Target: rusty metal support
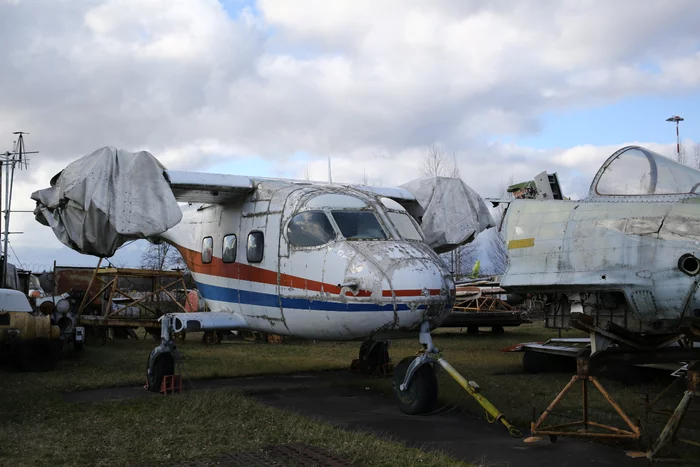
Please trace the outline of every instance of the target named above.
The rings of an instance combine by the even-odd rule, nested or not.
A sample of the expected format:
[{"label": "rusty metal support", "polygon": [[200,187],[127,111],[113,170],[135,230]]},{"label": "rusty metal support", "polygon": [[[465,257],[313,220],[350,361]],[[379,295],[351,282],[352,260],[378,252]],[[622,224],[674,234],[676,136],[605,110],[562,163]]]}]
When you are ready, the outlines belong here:
[{"label": "rusty metal support", "polygon": [[[639,439],[641,435],[641,429],[634,424],[618,404],[595,377],[589,375],[589,360],[585,358],[577,358],[577,372],[537,420],[531,423],[531,431],[532,437],[525,440],[529,442],[538,440],[537,435],[547,435],[554,439],[558,436],[572,436],[598,438],[627,439]],[[542,427],[544,422],[565,396],[579,380],[581,382],[582,398],[582,419],[578,421]],[[588,399],[589,383],[597,389],[621,417],[629,429],[623,429],[590,420]],[[575,431],[564,428],[583,427]],[[594,429],[604,430],[607,432],[594,431]]]},{"label": "rusty metal support", "polygon": [[[168,297],[182,313],[186,311],[171,289],[180,285],[186,290],[183,275],[180,271],[157,271],[120,268],[106,268],[100,269],[101,260],[95,269],[78,311],[78,321],[87,325],[114,327],[132,327],[136,324],[148,328],[161,327],[157,320],[161,314],[160,308],[153,309],[152,306],[160,301],[161,294]],[[119,287],[119,280],[124,277],[149,278],[153,280],[152,290],[137,298],[134,294]],[[102,294],[105,294],[100,315],[88,315],[84,313],[89,303],[98,298],[102,299]],[[119,313],[133,306],[138,306],[140,310],[147,312],[150,316],[135,318],[122,318]],[[112,307],[115,301],[122,297],[126,299],[126,303],[117,305],[113,311]],[[90,291],[98,287],[100,291],[93,295]]]},{"label": "rusty metal support", "polygon": [[[631,452],[627,455],[634,458],[646,457],[651,462],[668,462],[699,463],[700,460],[678,459],[662,459],[656,456],[661,452],[661,450],[677,441],[689,445],[700,447],[700,441],[678,438],[678,431],[689,408],[694,399],[700,395],[700,362],[696,362],[692,364],[689,364],[685,379],[687,382],[687,389],[680,401],[671,415],[659,436],[650,449],[646,452]],[[654,402],[661,398],[659,394]],[[666,392],[670,387],[664,390],[662,394]]]},{"label": "rusty metal support", "polygon": [[[90,288],[95,280],[97,276],[97,272],[102,262],[103,258],[100,258],[96,266],[87,290],[86,290],[79,308],[78,314],[80,315],[89,301],[87,300],[90,290]],[[54,288],[58,287],[57,286],[57,277],[55,273],[56,267],[56,263],[54,260]]]}]

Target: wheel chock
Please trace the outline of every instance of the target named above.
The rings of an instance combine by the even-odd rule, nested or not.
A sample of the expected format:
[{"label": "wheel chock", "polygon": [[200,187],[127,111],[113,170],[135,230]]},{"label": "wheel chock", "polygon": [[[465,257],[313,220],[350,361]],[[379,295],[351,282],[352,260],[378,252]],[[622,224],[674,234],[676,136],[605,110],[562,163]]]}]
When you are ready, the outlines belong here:
[{"label": "wheel chock", "polygon": [[181,375],[165,375],[161,384],[160,393],[164,395],[177,393],[182,394],[183,391]]}]

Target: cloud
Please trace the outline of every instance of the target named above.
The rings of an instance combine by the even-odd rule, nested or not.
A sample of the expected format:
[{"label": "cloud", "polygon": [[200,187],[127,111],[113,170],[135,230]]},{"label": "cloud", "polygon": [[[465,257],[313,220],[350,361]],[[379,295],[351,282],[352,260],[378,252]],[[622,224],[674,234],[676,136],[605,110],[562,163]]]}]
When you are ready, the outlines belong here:
[{"label": "cloud", "polygon": [[0,1],[0,63],[4,63],[0,81],[0,129],[29,131],[28,144],[42,153],[33,159],[32,174],[18,190],[18,198],[45,186],[51,171],[106,144],[132,150],[149,149],[170,168],[203,170],[226,161],[266,160],[278,173],[302,175],[307,164],[314,178],[327,178],[327,157],[332,157],[334,178],[386,184],[402,183],[416,175],[426,148],[435,143],[456,155],[466,181],[487,196],[495,195],[510,176],[528,178],[542,170],[558,171],[571,192],[583,195],[598,165],[614,148],[581,147],[540,150],[495,142],[501,137],[515,138],[540,132],[542,113],[613,103],[626,97],[644,95],[671,96],[700,90],[700,59],[697,29],[700,13],[693,0],[654,1],[640,9],[637,1],[594,2],[544,0],[483,2],[458,0],[365,2],[305,0],[291,2],[266,0],[232,13],[230,1],[222,4],[214,0],[64,0]]}]

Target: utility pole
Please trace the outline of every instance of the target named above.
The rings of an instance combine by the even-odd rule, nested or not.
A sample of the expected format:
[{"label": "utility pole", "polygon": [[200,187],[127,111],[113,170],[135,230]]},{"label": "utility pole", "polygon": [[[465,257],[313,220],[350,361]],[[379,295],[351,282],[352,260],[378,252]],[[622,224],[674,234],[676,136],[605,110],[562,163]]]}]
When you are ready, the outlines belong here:
[{"label": "utility pole", "polygon": [[18,135],[13,151],[4,153],[0,158],[0,193],[2,188],[2,168],[4,165],[5,171],[5,178],[4,182],[5,192],[5,207],[4,211],[5,217],[2,266],[2,288],[8,287],[7,273],[9,236],[11,233],[9,229],[13,185],[15,169],[18,165],[20,169],[28,167],[28,163],[27,154],[37,154],[39,151],[27,152],[25,148],[23,135],[28,133],[19,131],[12,134]]},{"label": "utility pole", "polygon": [[682,163],[680,151],[680,146],[679,127],[679,123],[684,120],[682,117],[675,115],[666,119],[667,122],[675,122],[676,126],[677,146],[677,160]]}]

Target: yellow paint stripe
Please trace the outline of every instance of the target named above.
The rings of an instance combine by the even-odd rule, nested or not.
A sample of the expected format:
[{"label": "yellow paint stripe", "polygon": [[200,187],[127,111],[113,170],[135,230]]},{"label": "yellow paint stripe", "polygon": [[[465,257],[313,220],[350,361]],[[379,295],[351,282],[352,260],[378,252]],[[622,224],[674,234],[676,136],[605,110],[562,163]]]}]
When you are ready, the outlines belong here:
[{"label": "yellow paint stripe", "polygon": [[523,238],[525,239],[509,240],[507,248],[510,249],[514,249],[534,247],[535,243],[535,238]]}]

